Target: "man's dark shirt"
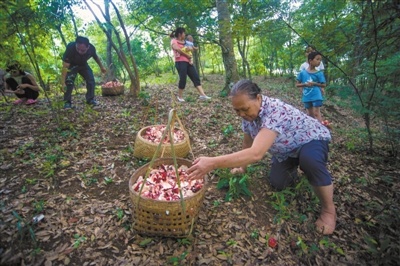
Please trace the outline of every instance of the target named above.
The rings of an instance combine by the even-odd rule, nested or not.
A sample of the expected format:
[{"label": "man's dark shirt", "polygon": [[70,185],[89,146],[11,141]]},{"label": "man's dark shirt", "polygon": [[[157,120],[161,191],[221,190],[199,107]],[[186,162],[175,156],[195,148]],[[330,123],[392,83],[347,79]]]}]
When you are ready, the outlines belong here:
[{"label": "man's dark shirt", "polygon": [[68,63],[72,66],[84,66],[86,65],[88,60],[92,57],[96,60],[98,58],[95,47],[91,44],[87,52],[83,55],[79,54],[77,50],[76,49],[76,42],[72,42],[68,44],[65,52],[62,59],[64,62]]}]

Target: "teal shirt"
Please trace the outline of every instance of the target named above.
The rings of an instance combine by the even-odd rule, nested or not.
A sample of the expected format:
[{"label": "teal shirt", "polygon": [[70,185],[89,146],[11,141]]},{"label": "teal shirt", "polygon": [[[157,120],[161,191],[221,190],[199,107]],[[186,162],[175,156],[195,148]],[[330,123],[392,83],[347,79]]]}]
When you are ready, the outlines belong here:
[{"label": "teal shirt", "polygon": [[[303,70],[298,74],[297,79],[300,83],[306,83],[311,81],[323,84],[327,83],[326,82],[324,75],[322,71],[318,71],[313,73],[308,72],[307,70]],[[310,102],[319,100],[323,100],[321,89],[319,86],[314,86],[312,87],[304,87],[303,90],[302,102]]]}]

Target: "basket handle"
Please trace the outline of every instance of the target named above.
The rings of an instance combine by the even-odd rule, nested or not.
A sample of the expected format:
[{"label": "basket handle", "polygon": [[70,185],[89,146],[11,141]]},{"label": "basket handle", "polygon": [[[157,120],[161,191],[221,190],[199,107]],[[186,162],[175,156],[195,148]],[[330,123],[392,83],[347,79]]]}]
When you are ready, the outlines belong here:
[{"label": "basket handle", "polygon": [[[173,126],[172,121],[176,120],[177,118],[178,122],[182,128],[182,130],[184,130],[183,126],[176,113],[176,109],[171,109],[168,116],[168,122],[166,128],[166,129],[163,134],[161,140],[165,138],[166,134],[168,134],[171,146],[172,157],[173,159],[176,174],[178,187],[181,188],[180,180],[178,170],[178,163],[177,163],[173,140],[174,140],[172,134],[173,130],[171,130],[171,125],[173,129]],[[160,141],[154,154],[144,177],[144,182],[143,182],[139,191],[139,195],[137,204],[139,204],[141,192],[142,192],[144,185],[152,169],[156,156],[160,150],[163,141]],[[179,189],[180,196],[183,213],[186,213],[185,203],[183,199],[183,194],[181,189]],[[190,150],[193,157],[194,158],[192,150],[190,145],[190,141],[188,140]]]},{"label": "basket handle", "polygon": [[[176,110],[175,109],[171,109],[169,115],[169,121],[171,117],[171,122],[172,130],[173,130],[175,123],[175,121],[178,121],[179,126],[183,131],[185,134],[187,131],[183,125],[180,119],[177,114]],[[187,141],[188,141],[189,151],[193,159],[195,158],[193,152],[190,142],[189,136],[188,135],[184,137],[186,137],[188,138]],[[172,143],[173,143],[171,140],[169,141]]]}]

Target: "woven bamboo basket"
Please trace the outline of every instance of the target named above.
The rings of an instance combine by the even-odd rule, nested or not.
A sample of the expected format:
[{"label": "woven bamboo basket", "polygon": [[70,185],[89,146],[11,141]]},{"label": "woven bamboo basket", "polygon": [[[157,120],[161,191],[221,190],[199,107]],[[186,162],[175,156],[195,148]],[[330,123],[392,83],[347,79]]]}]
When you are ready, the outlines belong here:
[{"label": "woven bamboo basket", "polygon": [[[147,140],[143,137],[145,133],[148,128],[153,126],[149,126],[141,129],[137,134],[134,147],[134,152],[133,156],[139,158],[152,158],[157,150],[159,143],[153,143]],[[183,158],[187,156],[190,150],[189,136],[184,129],[180,128],[183,132],[185,137],[183,141],[179,143],[174,143],[175,156]],[[164,157],[171,157],[173,156],[170,143],[165,144],[161,144],[161,148],[157,154],[155,158]]]},{"label": "woven bamboo basket", "polygon": [[[185,211],[183,211],[181,200],[175,201],[163,201],[150,199],[141,197],[138,192],[133,191],[133,186],[139,177],[145,175],[150,163],[148,163],[137,170],[130,179],[129,186],[130,197],[132,201],[132,216],[134,221],[133,228],[140,234],[152,236],[158,236],[182,238],[189,236],[198,217],[199,211],[203,203],[206,187],[206,182],[204,179],[204,185],[198,192],[191,196],[183,199],[185,208]],[[162,164],[173,164],[173,158],[161,158],[153,160],[153,168],[154,168]],[[176,158],[178,167],[185,165],[189,167],[193,164],[191,161],[181,158]]]},{"label": "woven bamboo basket", "polygon": [[124,94],[124,87],[122,84],[121,86],[109,87],[111,88],[105,87],[101,87],[102,91],[102,96],[115,96]]}]

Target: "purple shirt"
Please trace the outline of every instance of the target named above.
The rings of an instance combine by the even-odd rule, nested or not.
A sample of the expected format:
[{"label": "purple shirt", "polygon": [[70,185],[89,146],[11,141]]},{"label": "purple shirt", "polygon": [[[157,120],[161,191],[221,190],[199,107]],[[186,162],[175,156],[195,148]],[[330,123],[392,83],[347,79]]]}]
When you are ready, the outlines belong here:
[{"label": "purple shirt", "polygon": [[260,130],[264,128],[277,132],[278,134],[274,142],[268,151],[281,162],[290,157],[296,158],[299,150],[303,145],[313,140],[322,140],[331,141],[331,136],[329,130],[316,119],[311,117],[294,107],[285,103],[278,99],[272,98],[262,95],[262,103],[257,119],[251,122],[244,120],[242,122],[242,128],[244,132],[248,134],[254,139]]}]

